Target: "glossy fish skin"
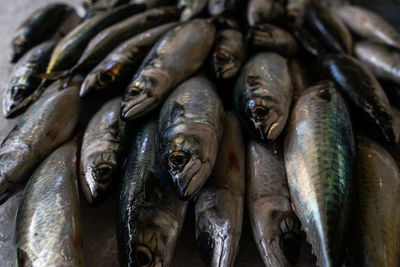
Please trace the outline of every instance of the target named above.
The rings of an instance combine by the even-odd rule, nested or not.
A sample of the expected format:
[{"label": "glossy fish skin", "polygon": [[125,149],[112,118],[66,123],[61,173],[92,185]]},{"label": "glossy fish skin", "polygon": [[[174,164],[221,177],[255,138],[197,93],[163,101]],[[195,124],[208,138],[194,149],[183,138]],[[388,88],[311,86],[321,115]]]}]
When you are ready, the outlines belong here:
[{"label": "glossy fish skin", "polygon": [[251,28],[250,29],[247,35],[247,42],[251,48],[260,51],[273,51],[281,54],[284,56],[292,56],[296,54],[297,48],[296,41],[291,34],[284,30],[280,28],[267,23],[261,23],[263,24],[258,24]]},{"label": "glossy fish skin", "polygon": [[60,3],[50,4],[35,11],[17,30],[12,40],[10,61],[14,63],[31,48],[45,41],[53,36],[62,24],[65,19],[76,11],[71,6]]},{"label": "glossy fish skin", "polygon": [[389,101],[383,90],[377,81],[370,72],[366,69],[356,60],[346,55],[327,55],[322,60],[322,69],[329,78],[337,84],[339,89],[348,96],[349,100],[361,111],[364,116],[373,122],[378,130],[386,140],[386,141],[390,143],[394,141],[393,117],[390,107]]},{"label": "glossy fish skin", "polygon": [[12,118],[23,112],[26,107],[40,95],[40,92],[36,91],[39,87],[43,79],[35,75],[43,73],[46,69],[48,63],[52,52],[57,42],[58,41],[50,40],[39,45],[33,48],[20,59],[18,63],[14,68],[13,73],[10,79],[8,87],[4,90],[3,103],[3,115],[7,118]]},{"label": "glossy fish skin", "polygon": [[284,148],[284,162],[290,191],[295,213],[299,218],[308,240],[313,248],[313,254],[317,256],[317,265],[322,267],[333,266],[341,266],[349,222],[350,198],[352,191],[355,156],[355,144],[350,117],[344,100],[336,90],[332,83],[328,81],[322,81],[304,92],[297,101],[291,114],[288,125],[288,132],[286,136]]},{"label": "glossy fish skin", "polygon": [[72,31],[63,38],[60,41],[53,52],[48,66],[46,71],[47,75],[54,72],[63,71],[70,68],[77,62],[87,46],[90,40],[99,32],[109,26],[119,21],[136,13],[143,11],[145,7],[142,5],[124,5],[103,14],[98,15],[90,19],[85,21],[79,25]]},{"label": "glossy fish skin", "polygon": [[234,89],[234,102],[235,108],[239,117],[257,138],[263,141],[272,140],[276,139],[282,131],[286,123],[289,113],[289,109],[292,97],[292,86],[286,59],[277,54],[276,53],[260,53],[250,58],[242,69]]},{"label": "glossy fish skin", "polygon": [[273,21],[280,18],[284,15],[285,11],[284,5],[278,1],[270,0],[249,0],[247,8],[247,21],[249,26],[252,27],[260,23]]},{"label": "glossy fish skin", "polygon": [[84,266],[82,239],[80,220],[78,184],[76,175],[77,163],[77,145],[76,141],[72,141],[65,144],[48,156],[34,173],[26,187],[18,209],[16,220],[15,254],[16,266],[30,266],[34,267],[49,266]]},{"label": "glossy fish skin", "polygon": [[216,38],[214,46],[211,57],[211,71],[214,76],[218,79],[225,80],[229,79],[233,77],[237,74],[241,67],[245,59],[246,54],[246,50],[242,35],[239,30],[233,29],[226,29],[218,32]]},{"label": "glossy fish skin", "polygon": [[400,84],[400,49],[395,48],[387,45],[374,42],[367,41],[364,41],[356,43],[355,48],[355,54],[362,64],[370,70],[378,78],[389,80],[398,84]]},{"label": "glossy fish skin", "polygon": [[182,10],[180,21],[186,21],[192,18],[197,16],[207,5],[208,4],[208,0],[178,0],[178,4],[177,5],[179,8],[183,8],[183,12]]},{"label": "glossy fish skin", "polygon": [[120,98],[118,97],[107,102],[93,117],[86,128],[82,143],[80,165],[80,181],[82,190],[86,199],[89,204],[94,204],[99,202],[105,195],[113,182],[117,179],[124,160],[124,147],[126,144],[125,122],[120,120]]},{"label": "glossy fish skin", "polygon": [[131,3],[136,4],[142,4],[146,6],[147,8],[147,9],[159,6],[164,6],[169,5],[177,3],[171,0],[130,0]]},{"label": "glossy fish skin", "polygon": [[132,37],[149,29],[171,21],[178,20],[180,11],[175,7],[165,7],[161,8],[157,8],[151,9],[130,17],[101,31],[90,41],[78,62],[71,70],[72,73],[85,73],[93,68],[105,58],[107,54],[123,42]]},{"label": "glossy fish skin", "polygon": [[220,147],[213,171],[210,177],[198,194],[195,201],[196,225],[196,237],[200,252],[204,262],[207,266],[229,267],[234,265],[241,235],[244,205],[245,185],[245,163],[243,139],[239,122],[233,112],[228,112],[226,115],[224,133],[221,142]]},{"label": "glossy fish skin", "polygon": [[400,250],[400,240],[397,238],[400,234],[400,207],[398,204],[400,200],[400,172],[396,163],[387,151],[377,143],[364,137],[359,137],[357,140],[358,155],[357,162],[357,174],[356,180],[358,184],[357,209],[359,216],[357,222],[359,232],[360,250],[358,251],[360,257],[359,266],[398,266],[400,259],[399,248]]},{"label": "glossy fish skin", "polygon": [[324,55],[327,53],[327,49],[321,44],[309,30],[304,27],[298,27],[293,30],[293,34],[303,51],[305,51],[307,55],[308,55],[314,58],[317,57]]},{"label": "glossy fish skin", "polygon": [[305,25],[317,38],[323,42],[325,46],[329,48],[332,52],[339,53],[344,53],[351,54],[353,49],[353,43],[352,38],[350,33],[344,24],[327,8],[317,4],[308,4],[305,15]]},{"label": "glossy fish skin", "polygon": [[301,26],[303,23],[306,6],[307,0],[287,0],[286,12],[286,16],[289,23],[291,25],[295,27]]},{"label": "glossy fish skin", "polygon": [[300,224],[292,209],[289,190],[285,170],[283,158],[283,148],[281,142],[277,140],[267,145],[264,145],[254,140],[249,140],[246,146],[246,176],[247,202],[250,222],[252,227],[255,242],[265,265],[269,267],[282,266],[294,266],[299,259],[301,236]]},{"label": "glossy fish skin", "polygon": [[203,76],[196,76],[187,80],[178,86],[169,96],[164,103],[161,110],[158,123],[158,135],[159,151],[163,162],[170,175],[175,191],[181,199],[187,200],[194,196],[199,190],[210,176],[213,167],[217,156],[218,147],[223,131],[224,110],[221,101],[216,93],[213,85],[208,79]]},{"label": "glossy fish skin", "polygon": [[293,100],[297,100],[300,95],[309,87],[309,82],[305,72],[304,71],[305,67],[304,66],[300,64],[300,62],[295,59],[291,59],[289,63],[289,70],[291,79],[293,86]]},{"label": "glossy fish skin", "polygon": [[177,239],[180,233],[185,216],[187,206],[187,202],[180,201],[170,186],[168,176],[160,167],[155,138],[157,129],[156,121],[152,120],[145,123],[138,131],[125,164],[122,179],[118,211],[118,225],[117,230],[118,248],[121,267],[128,266],[169,266],[174,252]]},{"label": "glossy fish skin", "polygon": [[230,12],[234,11],[237,7],[239,3],[239,1],[237,0],[209,0],[208,3],[208,11],[211,16],[216,16]]},{"label": "glossy fish skin", "polygon": [[387,22],[381,17],[369,10],[356,6],[346,5],[338,6],[333,9],[339,18],[340,17],[349,28],[358,35],[362,36],[363,38],[372,40],[387,44],[395,47],[400,48],[400,34]]},{"label": "glossy fish skin", "polygon": [[122,110],[121,115],[124,120],[133,120],[148,113],[157,107],[171,90],[178,84],[193,74],[199,69],[206,58],[210,50],[214,40],[215,32],[215,27],[211,21],[202,19],[195,19],[178,26],[167,32],[155,45],[144,60],[141,66],[126,89],[121,106]]},{"label": "glossy fish skin", "polygon": [[142,33],[128,40],[117,47],[87,75],[80,89],[80,97],[82,98],[100,96],[107,94],[112,94],[116,92],[116,88],[122,87],[128,83],[132,73],[139,67],[148,52],[162,35],[177,24],[173,22],[156,27]]},{"label": "glossy fish skin", "polygon": [[79,86],[74,85],[61,91],[57,91],[44,95],[36,102],[27,109],[26,113],[22,116],[21,120],[3,141],[0,147],[0,203],[5,202],[18,188],[22,184],[27,180],[32,172],[48,154],[70,137],[78,120],[81,104],[78,94]]}]

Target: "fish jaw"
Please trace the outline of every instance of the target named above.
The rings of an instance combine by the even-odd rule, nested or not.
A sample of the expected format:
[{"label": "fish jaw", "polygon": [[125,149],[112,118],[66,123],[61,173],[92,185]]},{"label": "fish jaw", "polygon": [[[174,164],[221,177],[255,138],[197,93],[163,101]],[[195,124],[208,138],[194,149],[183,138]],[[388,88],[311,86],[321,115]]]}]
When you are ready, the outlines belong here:
[{"label": "fish jaw", "polygon": [[97,79],[97,75],[93,73],[88,74],[82,83],[82,84],[80,88],[79,97],[83,99],[88,98],[93,95],[96,94],[97,91],[101,90],[101,89],[98,84]]}]

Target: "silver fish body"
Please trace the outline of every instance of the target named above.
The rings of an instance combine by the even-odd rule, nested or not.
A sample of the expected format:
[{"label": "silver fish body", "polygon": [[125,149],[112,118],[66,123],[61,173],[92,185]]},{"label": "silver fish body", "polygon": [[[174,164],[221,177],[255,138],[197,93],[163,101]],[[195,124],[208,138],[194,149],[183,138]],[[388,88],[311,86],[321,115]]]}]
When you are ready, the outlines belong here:
[{"label": "silver fish body", "polygon": [[204,262],[207,266],[226,267],[234,266],[236,256],[238,249],[242,226],[244,204],[245,186],[245,163],[243,139],[239,122],[231,111],[226,114],[224,131],[215,165],[211,176],[196,197],[195,203],[196,223],[196,237],[200,252]]},{"label": "silver fish body", "polygon": [[235,86],[234,99],[235,108],[244,124],[250,128],[253,134],[263,141],[269,140],[273,140],[278,137],[286,124],[292,97],[292,86],[286,59],[279,55],[274,53],[259,53],[249,59],[242,69]]},{"label": "silver fish body", "polygon": [[146,114],[157,107],[171,90],[171,89],[194,73],[199,69],[206,58],[214,40],[215,32],[215,27],[210,20],[196,19],[177,26],[165,34],[155,45],[144,60],[142,65],[136,73],[133,79],[127,88],[123,97],[122,106],[122,118],[126,120],[131,120],[137,118]]},{"label": "silver fish body", "polygon": [[207,6],[208,0],[178,0],[178,2],[177,6],[181,8],[183,8],[183,10],[181,14],[181,21],[186,21],[194,17],[195,17]]},{"label": "silver fish body", "polygon": [[4,140],[0,146],[0,202],[4,202],[11,195],[12,195],[19,185],[25,182],[31,173],[48,154],[70,137],[77,123],[81,107],[81,102],[78,94],[79,86],[74,85],[61,91],[56,91],[42,96],[34,105],[30,106],[22,117],[20,121]]},{"label": "silver fish body", "polygon": [[124,146],[126,145],[125,124],[120,118],[120,96],[107,102],[93,117],[90,121],[85,131],[82,143],[80,165],[80,181],[82,190],[87,201],[91,204],[96,203],[104,197],[112,183],[117,179],[124,160]]},{"label": "silver fish body", "polygon": [[329,81],[323,81],[305,91],[296,102],[288,124],[288,133],[285,140],[284,153],[285,166],[291,197],[295,212],[299,219],[316,256],[318,266],[341,266],[345,247],[349,221],[350,197],[352,192],[355,157],[355,144],[350,117],[344,100]]},{"label": "silver fish body", "polygon": [[156,145],[156,139],[157,126],[156,121],[152,120],[147,122],[138,130],[137,134],[125,163],[122,179],[118,211],[118,225],[117,232],[119,257],[121,266],[169,266],[173,255],[177,239],[180,233],[185,216],[187,203],[178,199],[170,186],[168,176],[161,167]]},{"label": "silver fish body", "polygon": [[180,198],[184,199],[188,199],[194,196],[210,176],[213,167],[217,156],[219,142],[220,142],[223,130],[224,109],[212,83],[203,76],[196,76],[181,84],[172,92],[164,103],[160,112],[158,132],[159,140],[158,138],[160,152],[164,165],[169,172],[175,190]]},{"label": "silver fish body", "polygon": [[77,168],[77,145],[76,141],[71,141],[59,148],[47,157],[32,176],[26,187],[18,209],[16,218],[15,241],[15,258],[17,266],[29,266],[33,267],[54,266],[73,267],[84,266],[81,226],[80,223],[80,209],[77,178],[76,174]]}]

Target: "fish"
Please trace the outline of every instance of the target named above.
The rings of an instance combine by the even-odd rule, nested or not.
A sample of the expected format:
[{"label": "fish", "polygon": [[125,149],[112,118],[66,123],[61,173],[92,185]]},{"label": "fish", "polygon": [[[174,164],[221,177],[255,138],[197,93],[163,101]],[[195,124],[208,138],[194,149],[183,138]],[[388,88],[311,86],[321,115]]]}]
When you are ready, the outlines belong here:
[{"label": "fish", "polygon": [[242,69],[236,82],[234,90],[234,104],[236,111],[244,125],[250,130],[253,135],[263,141],[273,141],[279,136],[286,124],[292,97],[292,86],[286,59],[276,53],[268,52],[266,53],[260,53],[250,58]]},{"label": "fish", "polygon": [[10,132],[0,145],[0,204],[4,203],[7,199],[11,196],[25,183],[29,176],[45,157],[60,145],[70,138],[78,121],[82,103],[81,103],[78,93],[80,85],[76,77],[76,83],[72,83],[71,86],[61,91],[55,90],[51,93],[45,94],[36,102],[28,108],[21,118],[20,122]]},{"label": "fish", "polygon": [[223,126],[225,113],[221,101],[216,93],[214,85],[204,76],[194,76],[181,84],[171,93],[165,101],[161,109],[158,122],[158,145],[163,164],[168,171],[175,191],[180,199],[187,200],[193,197],[201,188],[210,176],[213,167],[218,153],[218,147],[223,131]]},{"label": "fish", "polygon": [[391,105],[395,106],[395,107],[400,109],[400,85],[397,84],[392,82],[381,80],[379,82],[381,86],[384,90],[389,100]]},{"label": "fish", "polygon": [[88,98],[96,96],[101,96],[118,92],[118,88],[126,86],[132,74],[140,65],[147,54],[160,37],[169,30],[176,26],[178,22],[171,22],[151,29],[135,36],[122,43],[116,48],[87,75],[80,89],[80,98]]},{"label": "fish", "polygon": [[247,6],[247,13],[246,11],[247,18],[247,22],[250,27],[252,27],[260,23],[266,22],[270,22],[275,21],[280,19],[284,16],[285,12],[285,8],[283,4],[279,1],[269,0],[249,0]]},{"label": "fish", "polygon": [[400,34],[382,17],[371,11],[364,8],[358,6],[346,5],[342,5],[333,7],[333,11],[346,25],[352,31],[363,38],[387,44],[395,47],[400,48]]},{"label": "fish", "polygon": [[351,253],[358,256],[358,261],[356,266],[398,266],[400,259],[400,240],[397,238],[400,234],[400,207],[398,204],[400,200],[400,174],[399,167],[387,151],[380,145],[374,141],[360,135],[357,139],[357,175],[355,180],[357,184],[356,205],[355,212],[358,216],[354,218],[357,231],[353,232],[357,235],[352,237],[358,241],[358,247]]},{"label": "fish", "polygon": [[355,44],[355,53],[356,57],[360,60],[364,67],[368,68],[377,78],[391,81],[400,85],[400,49],[376,42],[366,41],[362,41]]},{"label": "fish", "polygon": [[14,246],[16,266],[84,266],[82,234],[81,228],[79,195],[77,178],[76,174],[77,166],[77,141],[73,140],[61,146],[52,153],[44,160],[33,174],[26,186],[18,207],[15,226],[15,242]]},{"label": "fish", "polygon": [[118,223],[117,230],[118,252],[121,266],[169,266],[175,249],[176,243],[182,227],[186,212],[188,202],[180,201],[170,186],[168,176],[162,168],[157,150],[156,138],[157,134],[157,123],[155,118],[151,118],[139,127],[124,166],[118,205]]},{"label": "fish", "polygon": [[75,66],[60,75],[69,75],[79,73],[86,73],[89,71],[104,59],[107,55],[110,52],[120,44],[128,39],[149,29],[162,24],[176,20],[179,18],[179,9],[175,7],[163,7],[161,8],[156,8],[148,10],[127,18],[120,22],[110,26],[98,33],[89,43]]},{"label": "fish", "polygon": [[336,83],[338,87],[347,97],[351,103],[361,114],[363,121],[377,129],[376,131],[389,143],[394,142],[393,118],[390,107],[389,101],[385,93],[374,76],[355,59],[347,55],[342,54],[340,55],[325,55],[322,59],[320,68],[325,75],[327,77]]},{"label": "fish", "polygon": [[317,58],[324,55],[328,53],[327,49],[321,44],[309,30],[304,27],[299,26],[292,30],[293,34],[293,35],[297,41],[299,49],[298,50],[300,56],[305,55],[312,58]]},{"label": "fish", "polygon": [[244,205],[245,187],[245,164],[244,147],[240,124],[233,112],[227,112],[224,125],[224,130],[218,154],[211,176],[196,197],[195,202],[196,226],[196,239],[203,260],[206,266],[229,267],[234,265],[238,250],[242,227]]},{"label": "fish", "polygon": [[121,6],[103,14],[100,14],[92,18],[85,21],[78,26],[59,41],[52,54],[48,65],[44,77],[48,79],[52,78],[50,74],[55,72],[64,71],[72,67],[77,62],[87,46],[90,40],[99,32],[109,26],[119,21],[136,13],[143,11],[146,8],[142,5],[129,5],[131,4]]},{"label": "fish", "polygon": [[239,30],[235,29],[225,29],[217,32],[215,43],[211,53],[210,65],[211,67],[211,72],[216,79],[226,80],[234,77],[239,71],[245,59],[246,54],[246,50],[242,35]]},{"label": "fish", "polygon": [[203,19],[194,19],[175,27],[162,36],[146,57],[126,89],[122,99],[121,108],[121,115],[123,120],[133,120],[147,114],[159,106],[170,91],[180,83],[196,72],[202,65],[211,49],[215,35],[215,27],[211,21]]},{"label": "fish", "polygon": [[94,1],[88,0],[82,2],[83,6],[86,10],[86,15],[85,13],[84,20],[90,19],[96,15],[98,15],[104,13],[124,4],[129,3],[129,0],[98,0]]},{"label": "fish", "polygon": [[127,143],[126,128],[126,123],[120,120],[120,96],[105,103],[97,113],[93,117],[90,121],[86,129],[83,137],[80,160],[80,182],[82,190],[86,199],[89,204],[96,204],[100,202],[108,192],[113,183],[117,180],[124,160],[125,151],[125,147]]},{"label": "fish", "polygon": [[17,62],[22,56],[32,48],[49,39],[58,31],[60,27],[67,18],[76,12],[72,6],[61,3],[55,3],[53,4],[49,4],[33,12],[18,28],[14,34],[11,43],[10,58],[10,62],[13,63]]},{"label": "fish", "polygon": [[56,40],[49,40],[33,48],[22,57],[15,66],[8,85],[4,90],[3,103],[3,115],[7,118],[12,118],[20,114],[34,101],[39,97],[41,93],[39,89],[42,82],[42,79],[37,74],[43,73],[46,69],[52,52],[57,42]]},{"label": "fish", "polygon": [[239,1],[237,0],[209,0],[208,3],[208,11],[211,16],[216,16],[231,12],[232,12],[238,7],[239,3]]},{"label": "fish", "polygon": [[289,70],[291,79],[293,86],[293,100],[297,100],[300,95],[307,89],[309,88],[310,84],[310,83],[307,76],[305,72],[305,66],[301,64],[298,60],[294,59],[291,59],[289,63]]},{"label": "fish", "polygon": [[290,193],[295,213],[301,221],[302,228],[307,235],[308,242],[312,245],[313,253],[317,258],[317,265],[322,267],[333,266],[341,266],[348,232],[349,216],[351,195],[353,190],[353,180],[355,161],[355,142],[351,119],[345,101],[332,82],[324,80],[307,89],[296,102],[290,117],[284,144],[284,160]]},{"label": "fish", "polygon": [[204,10],[208,3],[208,1],[206,0],[178,0],[177,6],[183,9],[180,19],[182,21],[187,21],[192,18],[196,17],[199,14]]},{"label": "fish", "polygon": [[276,26],[266,23],[260,23],[250,28],[248,32],[246,37],[248,46],[252,49],[256,51],[273,51],[281,54],[287,57],[294,56],[297,51],[297,46],[296,41],[290,33]]},{"label": "fish", "polygon": [[286,13],[287,20],[289,25],[293,27],[298,27],[302,25],[304,20],[304,16],[307,2],[309,1],[305,0],[287,0]]},{"label": "fish", "polygon": [[292,205],[288,185],[283,158],[283,146],[281,140],[279,139],[266,145],[260,143],[254,139],[250,139],[246,145],[246,175],[247,203],[250,221],[255,241],[261,257],[265,265],[269,267],[282,266],[293,266],[298,263],[300,255],[302,237],[301,232],[300,223],[292,209]]},{"label": "fish", "polygon": [[353,44],[352,37],[349,31],[339,18],[326,7],[315,3],[310,3],[312,4],[307,5],[304,20],[305,27],[318,39],[322,41],[325,47],[327,47],[331,52],[338,53],[351,54],[353,49]]},{"label": "fish", "polygon": [[146,6],[147,8],[148,9],[153,8],[159,6],[165,6],[175,4],[176,2],[172,0],[130,0],[131,3],[136,4],[142,4]]}]

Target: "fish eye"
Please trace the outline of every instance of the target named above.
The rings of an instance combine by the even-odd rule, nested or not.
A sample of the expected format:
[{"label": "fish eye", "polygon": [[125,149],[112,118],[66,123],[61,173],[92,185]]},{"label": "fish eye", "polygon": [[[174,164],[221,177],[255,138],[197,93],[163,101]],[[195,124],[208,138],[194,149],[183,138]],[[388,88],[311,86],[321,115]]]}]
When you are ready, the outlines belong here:
[{"label": "fish eye", "polygon": [[128,90],[128,94],[131,96],[135,96],[141,93],[141,91],[145,88],[146,84],[146,81],[142,79],[138,79],[140,80],[137,80],[130,86]]},{"label": "fish eye", "polygon": [[251,99],[248,103],[247,107],[248,111],[252,114],[250,114],[253,118],[257,120],[261,120],[266,116],[268,115],[270,111],[268,108],[261,105],[256,105],[254,101],[252,100]]},{"label": "fish eye", "polygon": [[170,167],[175,170],[179,170],[183,168],[187,163],[189,159],[189,157],[187,153],[182,151],[174,151],[169,157],[169,159],[168,159]]},{"label": "fish eye", "polygon": [[230,60],[230,56],[226,51],[221,49],[217,49],[215,53],[214,52],[214,57],[216,61],[225,62],[229,61]]},{"label": "fish eye", "polygon": [[110,73],[108,72],[104,72],[99,75],[99,80],[101,84],[107,83],[112,81],[114,80],[114,76]]},{"label": "fish eye", "polygon": [[151,252],[148,247],[147,247],[143,245],[139,245],[135,247],[134,252],[134,256],[135,266],[149,266],[152,264],[153,258]]},{"label": "fish eye", "polygon": [[291,265],[292,264],[296,264],[298,260],[300,253],[300,245],[301,243],[300,236],[292,232],[284,232],[286,233],[282,233],[279,237],[279,245],[285,257]]},{"label": "fish eye", "polygon": [[112,174],[113,168],[111,165],[105,163],[101,163],[95,167],[95,177],[101,182],[106,182],[107,180],[110,176]]},{"label": "fish eye", "polygon": [[13,86],[11,91],[13,99],[15,100],[23,97],[24,93],[27,89],[26,87],[17,86]]}]

